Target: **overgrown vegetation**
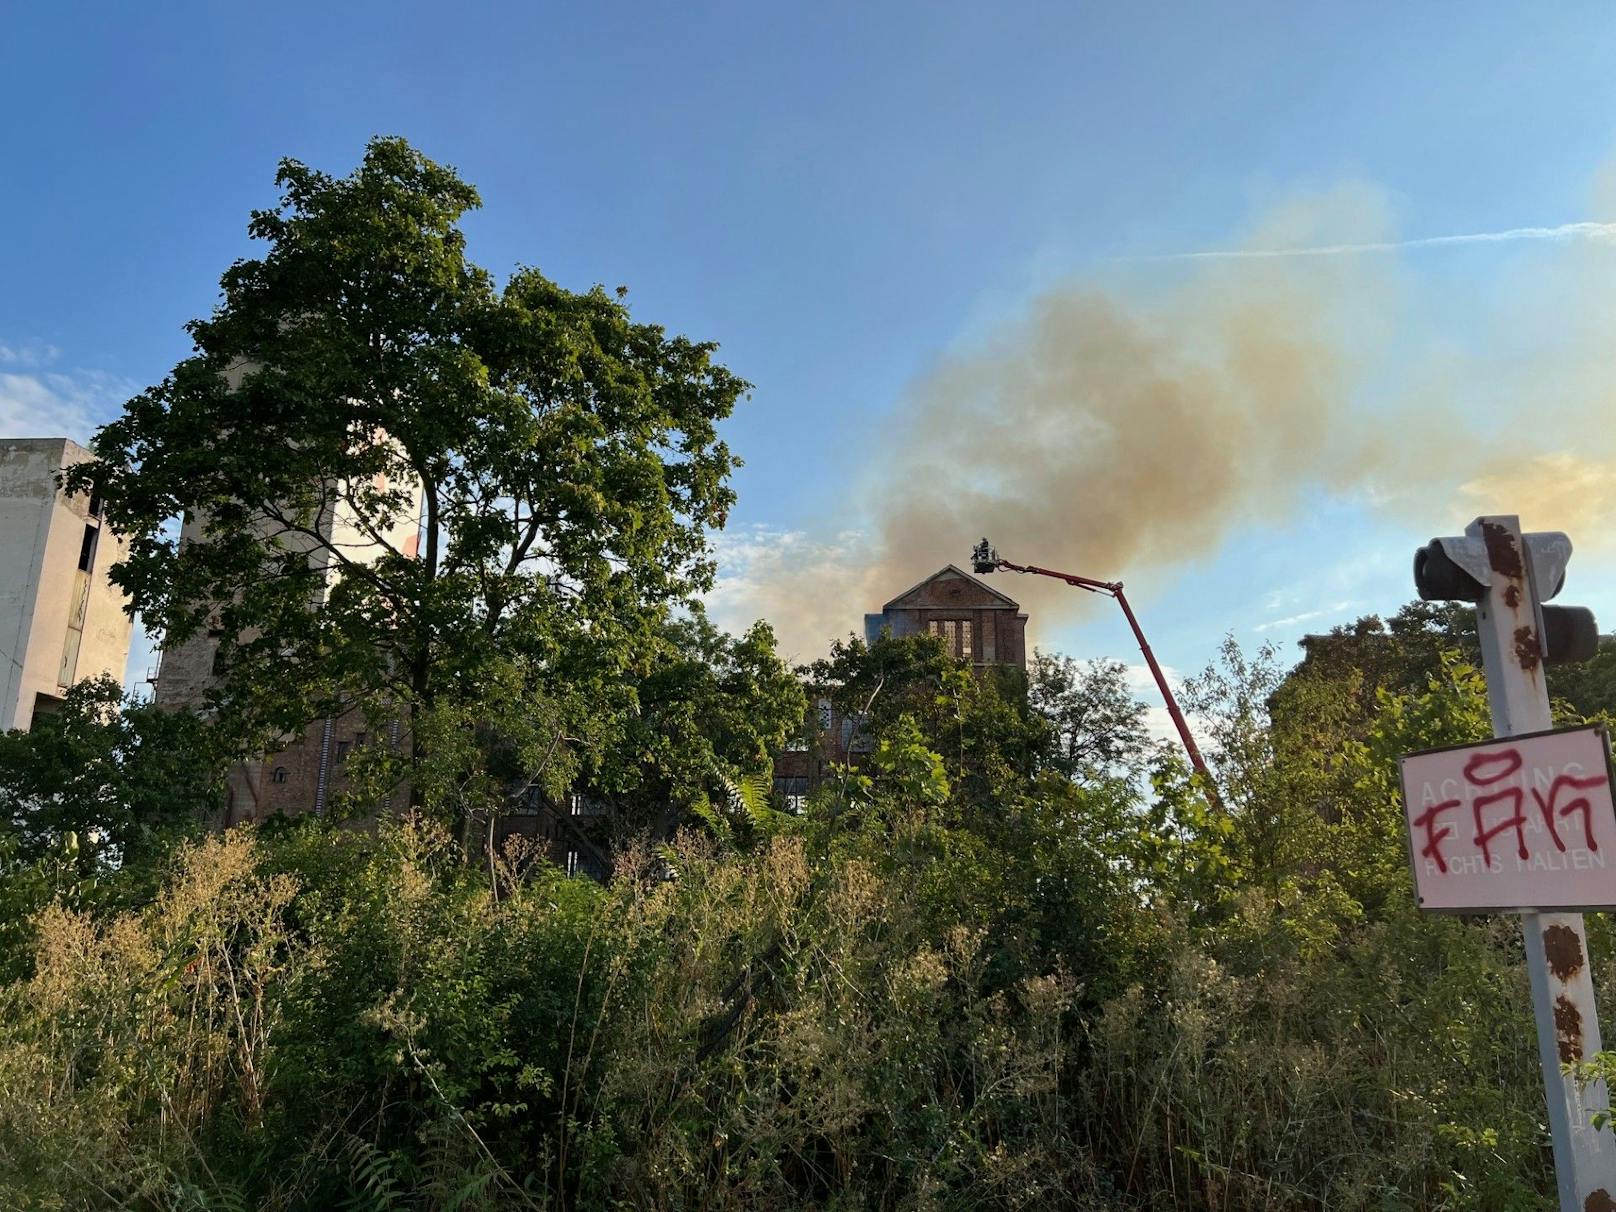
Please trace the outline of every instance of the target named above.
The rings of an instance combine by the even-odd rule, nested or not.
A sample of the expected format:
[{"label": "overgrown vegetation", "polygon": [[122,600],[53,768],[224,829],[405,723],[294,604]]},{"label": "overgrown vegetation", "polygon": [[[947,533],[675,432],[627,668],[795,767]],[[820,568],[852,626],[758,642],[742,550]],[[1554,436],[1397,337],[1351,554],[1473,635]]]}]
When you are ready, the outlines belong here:
[{"label": "overgrown vegetation", "polygon": [[1196,687],[1197,716],[1216,754],[1228,815],[1213,815],[1170,752],[1154,751],[1150,792],[1127,772],[1067,772],[1069,715],[956,670],[927,639],[842,651],[850,682],[880,667],[893,700],[921,708],[876,719],[872,759],[794,817],[762,812],[741,829],[697,828],[628,850],[604,887],[508,853],[491,879],[442,826],[411,818],[369,833],[311,819],[197,838],[146,864],[99,870],[12,851],[6,886],[44,888],[12,934],[0,1015],[0,1205],[23,1208],[628,1207],[1549,1208],[1538,1068],[1516,926],[1506,918],[1423,918],[1412,909],[1392,757],[1416,746],[1469,739],[1486,728],[1484,691],[1472,667],[1442,654],[1420,689],[1382,694],[1364,726],[1348,679],[1282,673],[1271,655],[1229,651]]},{"label": "overgrown vegetation", "polygon": [[[631,1208],[1532,1209],[1552,1207],[1539,1070],[1516,925],[1506,918],[1424,918],[1413,909],[1394,768],[1401,752],[1485,735],[1487,710],[1462,611],[1418,606],[1314,642],[1296,669],[1231,642],[1185,694],[1218,783],[1216,810],[1171,748],[1152,742],[1120,666],[1040,654],[1026,673],[974,674],[927,637],[845,642],[802,675],[857,727],[863,760],[820,787],[799,815],[768,801],[767,760],[805,716],[804,694],[763,625],[736,639],[709,626],[693,597],[707,581],[704,526],[722,520],[730,459],[712,430],[741,389],[699,346],[638,325],[601,291],[574,297],[525,270],[502,292],[464,259],[455,217],[476,195],[397,141],[382,141],[344,182],[289,165],[283,208],[254,222],[276,252],[231,270],[220,315],[196,328],[199,352],[98,441],[109,518],[138,532],[123,584],[175,634],[222,631],[224,678],[205,718],[122,705],[109,685],[78,688],[56,717],[0,743],[0,1207],[23,1209]],[[408,719],[412,744],[356,758],[339,814],[206,832],[225,762],[323,712],[354,704]],[[570,879],[519,842],[488,848],[500,806],[533,783],[609,797],[620,810],[611,880]],[[389,535],[411,474],[444,509],[436,563],[393,549],[365,570],[330,577],[313,552],[333,494]],[[1611,710],[1610,652],[1555,684],[1565,719]],[[178,508],[208,519],[200,547],[176,554],[160,525]],[[1596,976],[1612,988],[1608,925],[1593,918]],[[380,811],[403,776],[409,808]],[[288,653],[319,676],[284,678]]]}]

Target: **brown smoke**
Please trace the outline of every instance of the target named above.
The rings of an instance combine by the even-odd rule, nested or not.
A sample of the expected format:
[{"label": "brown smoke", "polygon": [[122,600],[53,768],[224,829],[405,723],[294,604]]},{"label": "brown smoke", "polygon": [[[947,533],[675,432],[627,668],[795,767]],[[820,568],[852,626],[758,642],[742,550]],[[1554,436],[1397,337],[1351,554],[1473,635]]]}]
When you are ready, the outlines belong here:
[{"label": "brown smoke", "polygon": [[[1585,549],[1616,501],[1616,477],[1601,423],[1616,386],[1616,288],[1605,284],[1616,254],[1581,245],[1533,253],[1530,276],[1475,284],[1503,299],[1466,346],[1445,337],[1439,318],[1420,314],[1424,284],[1395,254],[1113,268],[1108,281],[1078,282],[1044,295],[981,346],[946,359],[912,390],[862,472],[863,537],[794,536],[761,552],[733,597],[774,622],[787,652],[809,657],[887,599],[946,563],[965,565],[973,542],[985,533],[1007,557],[1115,580],[1215,557],[1230,531],[1253,522],[1282,522],[1320,494],[1357,497],[1429,533],[1458,526],[1478,512],[1517,511],[1531,529],[1566,528]],[[1384,208],[1373,191],[1355,187],[1279,209],[1248,238],[1256,247],[1387,237]],[[1083,597],[1027,578],[1012,588],[1037,619],[1082,607]]]}]

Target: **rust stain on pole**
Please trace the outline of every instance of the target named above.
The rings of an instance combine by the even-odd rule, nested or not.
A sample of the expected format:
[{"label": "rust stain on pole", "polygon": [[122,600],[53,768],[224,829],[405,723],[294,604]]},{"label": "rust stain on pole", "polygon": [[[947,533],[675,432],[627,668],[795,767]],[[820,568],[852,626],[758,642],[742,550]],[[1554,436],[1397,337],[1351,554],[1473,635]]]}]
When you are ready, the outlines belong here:
[{"label": "rust stain on pole", "polygon": [[1565,926],[1556,924],[1545,929],[1543,933],[1544,952],[1551,971],[1558,980],[1565,982],[1574,977],[1584,964],[1584,956],[1580,941],[1575,931]]},{"label": "rust stain on pole", "polygon": [[1582,1016],[1575,1004],[1562,994],[1557,997],[1554,1010],[1557,1044],[1561,1064],[1570,1064],[1581,1060],[1583,1055],[1582,1038]]},{"label": "rust stain on pole", "polygon": [[1541,659],[1540,647],[1533,626],[1521,626],[1514,631],[1514,648],[1517,659],[1522,669],[1528,672],[1535,671]]},{"label": "rust stain on pole", "polygon": [[1496,523],[1483,523],[1482,530],[1490,565],[1495,571],[1507,578],[1518,581],[1524,579],[1525,573],[1519,548],[1508,529]]}]

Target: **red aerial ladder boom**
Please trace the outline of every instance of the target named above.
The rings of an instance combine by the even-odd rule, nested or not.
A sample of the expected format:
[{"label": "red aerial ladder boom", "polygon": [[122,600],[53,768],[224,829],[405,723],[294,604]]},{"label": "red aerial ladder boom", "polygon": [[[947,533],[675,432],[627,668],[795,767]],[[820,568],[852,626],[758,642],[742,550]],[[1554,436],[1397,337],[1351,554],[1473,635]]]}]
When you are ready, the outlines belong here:
[{"label": "red aerial ladder boom", "polygon": [[1209,794],[1216,796],[1215,785],[1181,710],[1127,599],[1122,582],[1108,582],[1031,565],[1023,565],[1001,558],[985,538],[973,550],[973,568],[979,575],[999,570],[1050,577],[1087,591],[1111,597],[1117,601],[1124,614],[1157,685],[1194,770],[1204,779]]}]

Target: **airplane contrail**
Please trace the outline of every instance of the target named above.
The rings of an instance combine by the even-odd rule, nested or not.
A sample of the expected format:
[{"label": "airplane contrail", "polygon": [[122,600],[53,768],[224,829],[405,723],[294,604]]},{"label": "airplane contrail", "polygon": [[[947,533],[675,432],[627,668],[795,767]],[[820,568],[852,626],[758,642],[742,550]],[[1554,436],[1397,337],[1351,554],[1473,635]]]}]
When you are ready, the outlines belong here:
[{"label": "airplane contrail", "polygon": [[1584,221],[1549,227],[1523,227],[1498,231],[1437,236],[1398,241],[1352,243],[1284,248],[1211,250],[1126,257],[1119,259],[1133,261],[1239,260],[1334,256],[1354,254],[1388,252],[1415,248],[1525,241],[1555,241],[1588,240],[1616,245],[1616,223]]}]

